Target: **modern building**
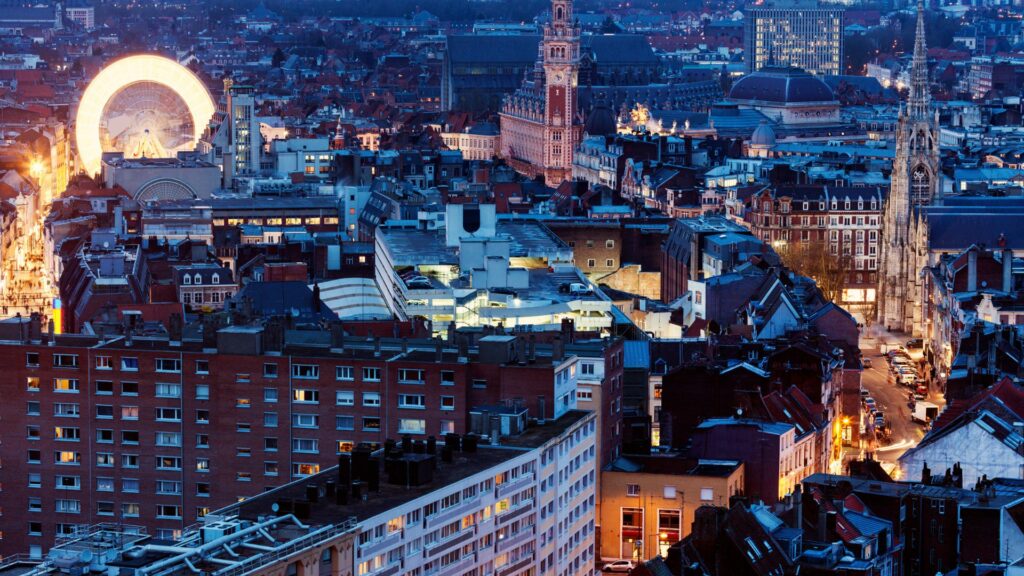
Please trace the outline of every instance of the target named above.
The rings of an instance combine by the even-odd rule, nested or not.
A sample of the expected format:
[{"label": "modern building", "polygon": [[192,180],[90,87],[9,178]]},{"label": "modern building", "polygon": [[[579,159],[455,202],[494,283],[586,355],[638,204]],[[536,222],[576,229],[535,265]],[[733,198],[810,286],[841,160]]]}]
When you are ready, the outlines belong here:
[{"label": "modern building", "polygon": [[83,29],[87,31],[91,31],[95,29],[95,8],[90,4],[83,0],[69,2],[64,9],[65,15],[67,20],[75,23]]},{"label": "modern building", "polygon": [[[42,563],[29,570],[35,576],[58,574],[68,566],[184,576],[199,566],[240,575],[289,574],[303,575],[438,574],[492,573],[501,575],[556,574],[563,576],[594,574],[597,461],[594,448],[597,421],[591,412],[572,411],[555,420],[531,426],[517,434],[488,439],[486,445],[475,435],[445,437],[442,442],[405,439],[376,451],[362,444],[352,455],[338,458],[338,465],[267,492],[253,492],[239,502],[212,512],[206,508],[199,524],[174,536],[172,543],[140,527],[112,523],[64,537]],[[24,569],[43,556],[37,548],[33,558],[17,560]]]},{"label": "modern building", "polygon": [[159,201],[172,200],[209,199],[221,186],[222,180],[220,167],[195,157],[175,158],[126,158],[121,154],[104,156],[101,173],[106,188],[113,188],[119,186],[129,193],[131,197],[141,202],[153,200]]},{"label": "modern building", "polygon": [[822,6],[815,0],[777,0],[748,6],[744,11],[744,54],[747,72],[751,73],[767,66],[794,66],[819,76],[843,74],[844,8],[834,5]]},{"label": "modern building", "polygon": [[[576,413],[579,361],[557,337],[551,346],[529,347],[526,338],[501,335],[486,336],[472,346],[460,336],[451,344],[436,340],[384,340],[347,337],[337,324],[332,330],[285,331],[283,323],[275,318],[262,325],[239,323],[222,326],[209,314],[201,325],[182,328],[180,319],[170,319],[170,334],[146,335],[139,323],[123,336],[45,335],[38,319],[0,324],[0,353],[10,373],[12,397],[0,409],[0,416],[16,434],[0,448],[7,475],[3,490],[9,506],[23,511],[0,519],[5,537],[0,547],[4,555],[50,548],[57,538],[98,522],[142,523],[158,538],[172,538],[213,509],[322,470],[363,442],[382,447],[387,439],[406,435],[419,440],[479,430],[490,434],[490,421],[496,418],[503,431],[531,420],[549,424]],[[587,458],[607,458],[588,415]],[[603,387],[606,406],[617,407],[616,388]],[[560,484],[538,472],[535,477],[548,489]],[[614,435],[605,432],[601,444],[614,442]],[[234,318],[248,312],[241,305]],[[563,499],[569,490],[555,490]]]}]

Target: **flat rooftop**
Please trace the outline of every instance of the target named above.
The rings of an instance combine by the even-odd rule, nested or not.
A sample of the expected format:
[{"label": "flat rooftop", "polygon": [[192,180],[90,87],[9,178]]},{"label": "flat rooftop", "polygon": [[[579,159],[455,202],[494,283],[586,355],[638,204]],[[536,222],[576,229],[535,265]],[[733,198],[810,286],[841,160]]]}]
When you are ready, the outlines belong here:
[{"label": "flat rooftop", "polygon": [[[572,410],[555,420],[527,428],[521,435],[501,438],[500,448],[480,443],[475,452],[455,452],[452,463],[443,462],[440,453],[445,439],[439,439],[437,443],[436,467],[431,481],[422,485],[409,487],[389,483],[383,464],[383,451],[375,452],[379,457],[380,483],[378,492],[369,492],[365,500],[351,500],[345,505],[338,505],[333,497],[320,498],[316,504],[311,506],[307,524],[330,525],[354,518],[360,521],[373,517],[435,491],[446,489],[460,480],[499,465],[558,436],[590,413],[586,411]],[[334,466],[315,475],[297,480],[273,490],[265,492],[216,512],[218,515],[237,514],[240,519],[254,520],[277,513],[271,508],[283,500],[305,501],[308,487],[315,486],[322,489],[328,482],[338,482],[338,467]]]},{"label": "flat rooftop", "polygon": [[[434,230],[420,229],[411,224],[385,225],[377,228],[376,233],[381,242],[387,246],[395,266],[414,266],[424,264],[459,264],[457,249],[446,245],[445,233],[444,229]],[[564,256],[567,261],[572,253],[572,249],[540,222],[528,220],[499,220],[496,224],[496,237],[505,236],[511,240],[510,256],[514,258],[550,258],[556,256]]]}]

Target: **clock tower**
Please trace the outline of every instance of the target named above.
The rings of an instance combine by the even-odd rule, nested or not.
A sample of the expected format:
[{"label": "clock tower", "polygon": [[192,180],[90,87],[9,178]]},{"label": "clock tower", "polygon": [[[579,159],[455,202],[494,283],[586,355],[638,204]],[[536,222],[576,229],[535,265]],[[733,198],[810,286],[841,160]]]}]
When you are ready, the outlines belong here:
[{"label": "clock tower", "polygon": [[545,180],[548,185],[557,186],[564,180],[571,178],[573,155],[581,134],[581,125],[577,111],[577,88],[580,47],[580,31],[573,15],[573,0],[552,0],[551,22],[545,27],[542,48],[545,91],[544,140],[544,166]]}]

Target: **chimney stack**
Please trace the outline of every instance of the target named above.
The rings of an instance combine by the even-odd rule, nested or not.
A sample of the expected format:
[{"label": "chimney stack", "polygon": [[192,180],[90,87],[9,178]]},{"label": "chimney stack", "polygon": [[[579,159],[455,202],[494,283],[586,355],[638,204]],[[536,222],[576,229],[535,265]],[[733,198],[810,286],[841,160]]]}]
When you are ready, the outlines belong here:
[{"label": "chimney stack", "polygon": [[552,345],[552,362],[554,363],[561,362],[564,357],[564,346],[563,341],[561,335],[556,335],[553,340]]},{"label": "chimney stack", "polygon": [[1003,274],[1002,291],[1009,293],[1013,291],[1013,282],[1012,267],[1013,255],[1011,250],[1004,248],[1002,252],[1002,270]]},{"label": "chimney stack", "polygon": [[968,268],[967,291],[972,292],[977,291],[977,262],[978,252],[977,248],[971,248],[968,253]]}]

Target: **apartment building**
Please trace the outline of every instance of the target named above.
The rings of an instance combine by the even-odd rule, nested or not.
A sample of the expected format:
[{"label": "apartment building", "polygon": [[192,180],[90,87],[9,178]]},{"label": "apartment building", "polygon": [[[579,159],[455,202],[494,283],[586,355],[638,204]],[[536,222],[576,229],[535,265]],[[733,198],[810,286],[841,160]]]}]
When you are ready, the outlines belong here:
[{"label": "apartment building", "polygon": [[82,534],[52,551],[49,561],[27,571],[34,576],[54,574],[67,567],[104,570],[128,567],[137,573],[164,576],[193,574],[196,569],[213,574],[273,574],[358,576],[464,574],[584,576],[594,574],[597,453],[595,441],[598,425],[594,413],[573,410],[545,423],[528,427],[516,436],[503,436],[498,445],[482,445],[474,435],[447,435],[443,445],[432,440],[389,442],[377,452],[362,444],[351,456],[340,456],[335,467],[215,511],[171,544],[155,541],[146,531],[111,524]]},{"label": "apartment building", "polygon": [[[559,335],[550,346],[539,347],[523,336],[491,335],[470,346],[468,341],[357,339],[345,336],[338,324],[331,330],[287,331],[274,319],[264,326],[235,325],[222,327],[208,321],[202,339],[182,338],[180,324],[172,319],[171,337],[42,336],[37,321],[0,323],[0,358],[9,373],[8,401],[0,407],[0,418],[10,432],[1,447],[6,515],[0,517],[0,553],[43,553],[57,538],[98,522],[138,523],[148,526],[157,538],[172,538],[207,513],[230,502],[317,473],[362,442],[378,447],[389,437],[435,438],[470,431],[469,412],[478,407],[506,405],[518,410],[524,420],[554,421],[576,408],[579,357],[566,354]],[[611,386],[604,392],[607,409],[618,406]]]}]

